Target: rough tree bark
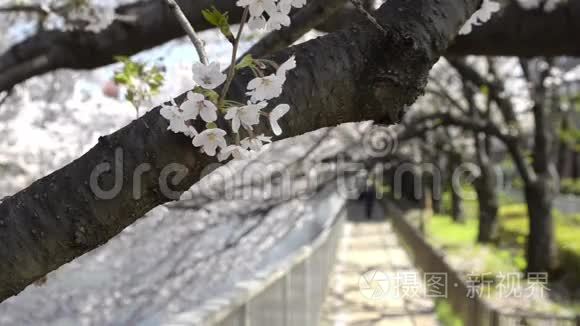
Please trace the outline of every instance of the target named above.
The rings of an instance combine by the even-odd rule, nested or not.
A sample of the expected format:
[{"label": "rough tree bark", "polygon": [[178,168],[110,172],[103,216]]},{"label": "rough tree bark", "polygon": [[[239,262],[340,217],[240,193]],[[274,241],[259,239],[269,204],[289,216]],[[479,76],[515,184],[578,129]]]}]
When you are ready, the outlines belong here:
[{"label": "rough tree bark", "polygon": [[[193,149],[189,138],[167,131],[168,122],[159,115],[159,108],[155,108],[127,126],[111,135],[101,138],[97,145],[82,157],[2,202],[0,210],[0,301],[16,294],[29,284],[65,263],[101,245],[156,206],[169,200],[159,189],[160,183],[168,177],[161,175],[165,166],[172,163],[181,165],[185,176],[171,187],[179,193],[198,181],[204,169],[212,160]],[[347,29],[277,53],[270,58],[281,63],[292,54],[296,56],[299,67],[288,74],[285,90],[279,100],[290,104],[293,108],[282,123],[288,137],[340,123],[373,119],[385,123],[393,123],[399,120],[407,106],[414,102],[425,86],[429,70],[449,44],[465,21],[481,5],[481,0],[390,0],[376,12],[377,18],[387,31],[386,35],[371,24],[354,25]],[[113,162],[123,172],[119,194],[112,199],[104,200],[97,198],[90,187],[90,174],[100,164]],[[246,71],[239,74],[232,85],[232,97],[241,100],[252,73]],[[144,173],[138,185],[139,198],[133,197],[135,180],[134,173],[142,163],[151,163],[151,170]],[[105,188],[114,184],[115,173],[105,173],[97,181]],[[119,148],[124,154],[122,159],[115,155]],[[183,95],[176,99],[177,104],[182,102]]]},{"label": "rough tree bark", "polygon": [[459,223],[464,223],[466,218],[463,205],[463,199],[461,196],[461,189],[456,189],[456,185],[454,184],[453,177],[454,173],[461,162],[463,161],[460,154],[454,151],[449,153],[448,175],[450,180],[451,204],[451,215],[454,222]]},{"label": "rough tree bark", "polygon": [[[449,54],[456,55],[518,56],[522,57],[545,56],[559,56],[563,55],[574,56],[580,56],[580,43],[569,41],[576,38],[580,29],[580,1],[569,1],[548,13],[540,8],[533,10],[523,10],[516,0],[504,0],[502,4],[504,8],[498,13],[493,15],[491,20],[487,23],[474,29],[473,33],[459,39],[449,48]],[[573,45],[566,45],[566,43],[577,43]]]},{"label": "rough tree bark", "polygon": [[483,134],[476,134],[476,141],[477,160],[481,173],[475,181],[474,186],[478,200],[479,221],[477,241],[480,243],[487,243],[495,241],[498,235],[498,214],[499,202],[496,189],[497,189],[495,172],[488,155],[486,143],[487,136]]},{"label": "rough tree bark", "polygon": [[451,215],[454,222],[459,223],[464,223],[465,221],[465,215],[463,205],[463,201],[461,197],[457,192],[452,190],[451,193]]},{"label": "rough tree bark", "polygon": [[441,214],[442,212],[442,206],[443,202],[440,196],[437,198],[432,198],[432,205],[433,213],[436,214]]},{"label": "rough tree bark", "polygon": [[[184,35],[182,30],[165,6],[163,1],[142,1],[134,4],[122,6],[117,9],[118,13],[136,18],[134,23],[117,21],[105,30],[97,34],[78,32],[43,31],[13,46],[6,52],[0,56],[0,91],[4,91],[29,78],[61,68],[82,69],[90,69],[113,63],[115,55],[132,55]],[[471,34],[458,37],[453,45],[446,52],[450,55],[462,55],[471,54],[515,56],[565,55],[580,56],[580,43],[573,41],[580,32],[580,1],[570,1],[553,12],[547,13],[534,10],[522,10],[515,1],[509,1],[502,12],[494,15],[491,21],[475,29]],[[240,10],[235,5],[235,0],[206,0],[192,1],[178,0],[185,13],[193,23],[197,31],[211,28],[200,15],[200,10],[214,5],[222,11],[229,11],[233,24],[240,16]],[[353,9],[346,9],[318,28],[323,31],[332,32],[360,19],[360,15]],[[333,3],[337,0],[328,0]]]},{"label": "rough tree bark", "polygon": [[[475,154],[476,159],[480,172],[474,182],[474,188],[476,192],[478,200],[478,231],[477,242],[482,243],[489,243],[495,241],[498,235],[498,214],[499,202],[497,192],[496,176],[493,164],[490,158],[491,142],[491,136],[478,132],[474,132]],[[488,96],[483,113],[479,108],[475,98],[475,88],[473,83],[468,80],[462,79],[463,94],[468,104],[468,111],[473,119],[482,119],[486,121],[491,121],[491,112],[492,98]],[[489,59],[490,70],[493,70],[493,62]],[[462,66],[466,63],[461,62]]]},{"label": "rough tree bark", "polygon": [[[552,210],[554,198],[559,191],[556,180],[557,174],[554,156],[552,151],[554,134],[552,130],[554,126],[547,102],[548,96],[545,81],[549,74],[550,63],[545,67],[536,67],[536,71],[530,72],[530,67],[527,61],[519,60],[525,77],[531,86],[530,91],[533,102],[532,110],[535,124],[534,133],[533,160],[532,167],[536,177],[525,183],[525,193],[530,221],[530,227],[527,248],[527,271],[536,273],[541,272],[550,272],[556,270],[558,266],[558,259]],[[533,77],[533,72],[538,77]]]},{"label": "rough tree bark", "polygon": [[527,241],[527,269],[527,273],[554,272],[558,267],[558,257],[555,239],[554,223],[552,213],[554,194],[551,190],[550,177],[546,178],[541,178],[537,181],[530,184],[525,185],[525,195],[529,216],[530,225],[529,234]]},{"label": "rough tree bark", "polygon": [[[549,65],[538,65],[538,71],[530,72],[526,64],[522,63],[522,69],[529,83],[533,105],[532,110],[535,124],[534,133],[534,144],[532,150],[533,164],[529,164],[523,150],[524,147],[519,137],[503,132],[489,119],[473,119],[473,117],[457,116],[445,113],[436,113],[419,119],[414,123],[418,125],[422,122],[432,120],[439,121],[439,126],[452,125],[476,132],[483,133],[496,137],[505,144],[525,184],[525,194],[529,212],[530,228],[527,249],[527,271],[535,273],[552,271],[558,267],[558,263],[553,218],[551,210],[555,194],[558,192],[557,177],[554,155],[551,149],[553,142],[553,136],[552,132],[554,128],[547,106],[546,86],[545,81],[550,72]],[[498,106],[503,114],[504,122],[511,121],[516,124],[515,114],[511,102],[501,94],[505,88],[502,81],[492,69],[492,73],[495,77],[495,82],[492,82],[469,66],[450,60],[452,64],[462,76],[463,80],[468,80],[478,87],[484,85],[488,87],[490,97]]]},{"label": "rough tree bark", "polygon": [[[580,171],[578,163],[580,160],[580,154],[576,147],[579,142],[575,139],[571,139],[565,140],[560,138],[558,141],[558,150],[557,167],[558,173],[561,179],[575,179],[580,178]],[[565,113],[563,118],[559,127],[562,132],[572,132],[578,129],[580,115],[578,112],[578,106],[572,92],[568,91],[567,95],[569,98],[569,110]]]}]

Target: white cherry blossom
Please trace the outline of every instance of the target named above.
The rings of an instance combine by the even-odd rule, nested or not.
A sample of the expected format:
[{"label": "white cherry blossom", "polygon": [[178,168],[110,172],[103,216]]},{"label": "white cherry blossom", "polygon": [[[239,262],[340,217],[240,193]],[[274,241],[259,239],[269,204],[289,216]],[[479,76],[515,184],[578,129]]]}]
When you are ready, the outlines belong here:
[{"label": "white cherry blossom", "polygon": [[47,29],[77,30],[80,29],[90,32],[97,33],[105,29],[114,22],[117,17],[115,11],[115,7],[110,5],[93,4],[85,3],[73,7],[65,14],[53,11],[48,8],[44,8],[48,14],[44,23]]},{"label": "white cherry blossom", "polygon": [[196,129],[192,126],[187,126],[188,129],[185,131],[182,132],[187,136],[192,138],[199,134],[198,133]]},{"label": "white cherry blossom", "polygon": [[306,3],[306,0],[280,0],[278,6],[279,10],[284,13],[288,14],[290,11],[292,7],[298,8],[302,8]]},{"label": "white cherry blossom", "polygon": [[484,0],[480,9],[474,13],[464,25],[459,32],[460,35],[465,35],[471,33],[473,29],[473,26],[479,26],[486,22],[490,20],[494,12],[498,12],[501,8],[500,4],[491,0]]},{"label": "white cherry blossom", "polygon": [[539,8],[541,4],[541,1],[539,0],[517,0],[518,4],[524,9],[528,10],[535,9]]},{"label": "white cherry blossom", "polygon": [[286,80],[286,73],[296,67],[295,57],[293,55],[277,69],[276,73],[263,77],[257,77],[249,82],[247,88],[249,91],[246,95],[250,95],[252,103],[265,100],[269,100],[280,96],[282,92],[282,87]]},{"label": "white cherry blossom", "polygon": [[249,21],[248,22],[248,26],[253,30],[260,30],[265,28],[267,24],[267,23],[266,19],[262,16],[254,16],[256,17],[251,17]]},{"label": "white cherry blossom", "polygon": [[291,56],[287,61],[280,65],[276,73],[278,75],[281,77],[286,75],[287,72],[296,68],[296,63],[295,56]]},{"label": "white cherry blossom", "polygon": [[172,131],[175,133],[184,133],[189,131],[188,125],[187,126],[179,108],[175,106],[171,105],[166,105],[164,104],[160,110],[160,114],[169,121],[169,125],[167,129]]},{"label": "white cherry blossom", "polygon": [[205,122],[213,122],[217,120],[217,108],[214,103],[206,99],[203,95],[198,93],[193,93],[191,91],[187,93],[187,100],[182,103],[180,107],[182,111],[182,115],[186,120],[193,119],[197,119],[198,113]]},{"label": "white cherry blossom", "polygon": [[291,22],[291,20],[288,14],[278,11],[275,12],[271,14],[266,26],[268,30],[272,31],[273,30],[279,30],[284,26],[290,26]]},{"label": "white cherry blossom", "polygon": [[258,152],[262,150],[264,143],[271,143],[271,137],[268,137],[262,134],[258,136],[250,138],[244,138],[241,142],[241,146],[246,149]]},{"label": "white cherry blossom", "polygon": [[220,154],[219,152],[218,157],[219,162],[227,160],[229,157],[233,157],[235,160],[239,160],[249,158],[250,154],[248,150],[240,146],[236,145],[230,145],[220,150]]},{"label": "white cherry blossom", "polygon": [[247,128],[252,129],[253,125],[259,124],[260,111],[267,106],[267,102],[260,102],[256,104],[247,103],[248,105],[240,107],[233,107],[229,109],[225,116],[225,120],[232,120],[232,130],[237,134],[241,125]]},{"label": "white cherry blossom", "polygon": [[278,123],[278,120],[288,113],[290,106],[287,104],[281,104],[272,110],[272,111],[269,115],[269,119],[272,130],[274,134],[278,136],[282,134],[282,130]]},{"label": "white cherry blossom", "polygon": [[206,89],[214,89],[224,83],[227,77],[224,73],[221,72],[220,63],[213,62],[208,65],[205,65],[201,63],[195,63],[192,67],[193,75],[193,79],[197,84]]},{"label": "white cherry blossom", "polygon": [[551,12],[555,10],[561,4],[570,0],[517,0],[520,7],[526,10],[533,10],[541,8],[546,12]]},{"label": "white cherry blossom", "polygon": [[[254,71],[261,76],[250,81],[247,86],[249,100],[246,105],[241,104],[235,107],[229,107],[226,112],[222,112],[210,98],[206,98],[211,91],[224,83],[228,77],[221,72],[220,65],[215,62],[205,65],[199,62],[193,65],[192,69],[194,82],[204,89],[196,93],[192,91],[187,92],[185,101],[179,106],[172,101],[167,105],[163,105],[160,114],[169,121],[168,129],[176,133],[181,133],[192,138],[193,145],[209,156],[217,156],[218,160],[223,161],[230,158],[239,159],[252,158],[264,149],[268,143],[272,143],[272,138],[262,134],[255,136],[253,130],[254,126],[260,124],[260,115],[267,115],[274,135],[282,135],[282,130],[278,121],[289,112],[290,108],[289,104],[280,104],[268,113],[261,113],[268,105],[267,101],[279,97],[282,93],[287,73],[296,67],[296,61],[294,55],[278,67],[274,73],[266,76]],[[306,4],[306,0],[237,0],[237,6],[248,7],[251,14],[248,23],[252,28],[263,28],[278,29],[291,23],[289,15],[292,8],[300,8]],[[236,144],[228,144],[226,139],[227,133],[224,129],[215,128],[214,122],[220,117],[231,121],[232,131],[237,134],[241,127],[247,130],[249,137],[245,138]],[[203,121],[208,123],[206,129],[198,133],[191,124],[199,115]],[[277,65],[264,59],[263,64]],[[225,98],[223,103],[235,103]]]},{"label": "white cherry blossom", "polygon": [[203,152],[210,156],[215,156],[217,147],[222,148],[228,147],[225,138],[227,133],[223,130],[218,128],[212,129],[207,129],[196,135],[193,140],[192,143],[194,146],[202,148]]},{"label": "white cherry blossom", "polygon": [[283,86],[284,80],[275,74],[273,74],[263,77],[258,77],[252,80],[248,83],[247,88],[250,92],[246,93],[251,97],[251,101],[254,102],[273,99],[281,95]]},{"label": "white cherry blossom", "polygon": [[265,10],[269,15],[275,12],[278,9],[274,0],[238,0],[236,4],[240,7],[244,7],[248,6],[251,17],[261,16]]},{"label": "white cherry blossom", "polygon": [[546,0],[546,2],[544,6],[544,11],[547,12],[551,12],[555,10],[558,6],[564,2],[564,0]]}]

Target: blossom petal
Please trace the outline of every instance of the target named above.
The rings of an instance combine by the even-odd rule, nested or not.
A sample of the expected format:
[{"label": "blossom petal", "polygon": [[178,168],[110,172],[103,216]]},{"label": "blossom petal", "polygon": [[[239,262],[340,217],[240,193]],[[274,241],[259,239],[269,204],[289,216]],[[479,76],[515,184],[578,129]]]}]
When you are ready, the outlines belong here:
[{"label": "blossom petal", "polygon": [[207,155],[211,156],[215,156],[216,155],[217,143],[211,142],[203,146],[203,149]]},{"label": "blossom petal", "polygon": [[209,106],[206,106],[201,109],[200,114],[201,118],[206,122],[213,122],[217,120],[217,109],[215,109],[215,105],[213,108]]},{"label": "blossom petal", "polygon": [[293,55],[285,62],[281,65],[279,67],[277,71],[277,75],[284,74],[289,71],[297,67],[296,63],[295,56]]},{"label": "blossom petal", "polygon": [[239,118],[237,117],[235,117],[232,121],[232,129],[234,133],[238,133],[240,127],[240,123],[241,123]]},{"label": "blossom petal", "polygon": [[274,134],[278,136],[282,134],[282,130],[278,123],[278,120],[284,116],[289,110],[290,108],[288,104],[280,104],[274,109],[272,111],[269,116],[269,118],[272,130]]}]

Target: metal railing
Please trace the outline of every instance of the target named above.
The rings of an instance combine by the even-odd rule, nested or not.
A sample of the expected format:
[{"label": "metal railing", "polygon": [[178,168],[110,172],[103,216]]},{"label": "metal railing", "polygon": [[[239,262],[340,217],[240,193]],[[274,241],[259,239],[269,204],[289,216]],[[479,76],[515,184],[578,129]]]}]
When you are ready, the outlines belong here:
[{"label": "metal railing", "polygon": [[[565,194],[560,194],[554,198],[553,208],[565,214],[574,214],[580,212],[580,196]],[[525,203],[525,199],[522,191],[510,190],[505,192],[506,194],[515,199]]]},{"label": "metal railing", "polygon": [[346,214],[346,206],[343,206],[329,227],[323,230],[315,240],[309,245],[301,247],[298,251],[272,267],[258,273],[255,279],[238,283],[236,287],[239,291],[226,297],[214,300],[193,312],[182,315],[166,325],[208,325],[231,326],[258,326],[287,325],[315,326],[319,324],[321,310],[326,296],[329,278],[335,261],[337,245],[342,233],[342,228]]}]

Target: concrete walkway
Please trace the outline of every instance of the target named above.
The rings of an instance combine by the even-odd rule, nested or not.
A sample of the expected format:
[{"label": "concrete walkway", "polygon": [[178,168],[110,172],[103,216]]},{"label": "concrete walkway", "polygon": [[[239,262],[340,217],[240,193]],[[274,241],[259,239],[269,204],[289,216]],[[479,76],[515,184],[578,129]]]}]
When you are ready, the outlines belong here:
[{"label": "concrete walkway", "polygon": [[[361,219],[346,221],[344,229],[344,234],[339,244],[335,268],[329,284],[329,292],[322,311],[321,325],[327,326],[334,325],[415,325],[422,326],[437,325],[433,301],[425,297],[422,274],[413,267],[409,257],[399,243],[391,228],[390,222],[386,220],[372,220]],[[357,212],[365,212],[361,208]]]}]

